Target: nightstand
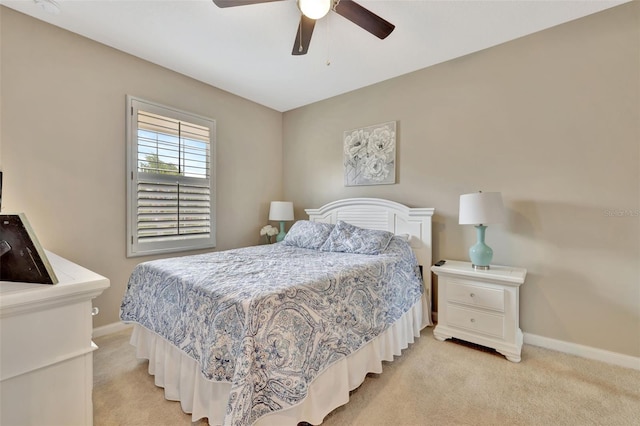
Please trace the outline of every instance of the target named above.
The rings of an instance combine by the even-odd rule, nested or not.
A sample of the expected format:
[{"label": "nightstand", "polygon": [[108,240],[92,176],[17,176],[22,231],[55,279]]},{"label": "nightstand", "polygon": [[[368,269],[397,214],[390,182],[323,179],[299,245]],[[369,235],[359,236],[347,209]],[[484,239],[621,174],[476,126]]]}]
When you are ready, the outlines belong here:
[{"label": "nightstand", "polygon": [[519,327],[519,286],[525,282],[526,269],[503,266],[491,265],[489,270],[474,270],[469,262],[447,260],[443,266],[434,266],[430,269],[438,276],[438,323],[433,332],[436,339],[443,341],[449,338],[455,338],[492,348],[504,355],[512,362],[520,362],[523,334]]}]

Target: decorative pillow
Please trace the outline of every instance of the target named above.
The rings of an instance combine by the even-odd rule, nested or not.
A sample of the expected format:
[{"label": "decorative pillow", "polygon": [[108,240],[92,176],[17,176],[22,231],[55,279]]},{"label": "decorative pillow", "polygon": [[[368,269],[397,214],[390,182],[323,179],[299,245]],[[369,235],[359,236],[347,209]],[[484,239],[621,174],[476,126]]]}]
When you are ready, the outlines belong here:
[{"label": "decorative pillow", "polygon": [[319,249],[327,239],[335,225],[319,222],[314,222],[306,220],[299,220],[293,224],[283,241],[285,245],[293,246],[310,249]]},{"label": "decorative pillow", "polygon": [[377,255],[386,249],[394,235],[393,233],[387,231],[366,229],[355,226],[342,221],[338,221],[320,250],[325,251]]}]

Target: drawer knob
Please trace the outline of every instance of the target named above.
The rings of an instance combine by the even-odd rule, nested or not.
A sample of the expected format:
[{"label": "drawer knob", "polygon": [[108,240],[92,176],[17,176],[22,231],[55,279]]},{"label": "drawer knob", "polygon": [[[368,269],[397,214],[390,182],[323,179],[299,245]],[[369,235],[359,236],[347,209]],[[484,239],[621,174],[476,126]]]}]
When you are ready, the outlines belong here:
[{"label": "drawer knob", "polygon": [[474,293],[470,293],[470,297],[472,298],[476,296],[475,295]]},{"label": "drawer knob", "polygon": [[475,319],[473,317],[472,319],[471,317],[470,322],[475,323]]},{"label": "drawer knob", "polygon": [[92,316],[95,316],[99,314],[99,308],[97,307],[93,307],[91,313]]}]

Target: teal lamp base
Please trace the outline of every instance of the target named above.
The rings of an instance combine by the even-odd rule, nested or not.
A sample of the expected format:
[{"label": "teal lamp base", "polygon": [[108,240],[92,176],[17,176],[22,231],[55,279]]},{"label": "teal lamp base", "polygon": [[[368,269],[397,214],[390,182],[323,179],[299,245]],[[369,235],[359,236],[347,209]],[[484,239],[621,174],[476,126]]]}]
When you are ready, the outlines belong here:
[{"label": "teal lamp base", "polygon": [[281,241],[285,238],[286,234],[285,229],[285,223],[284,221],[280,221],[280,231],[278,235],[276,237],[276,242],[280,242]]},{"label": "teal lamp base", "polygon": [[469,249],[469,255],[473,268],[477,270],[489,270],[491,261],[493,256],[493,250],[485,244],[485,231],[487,227],[483,225],[476,225],[475,227],[477,231],[477,243]]}]

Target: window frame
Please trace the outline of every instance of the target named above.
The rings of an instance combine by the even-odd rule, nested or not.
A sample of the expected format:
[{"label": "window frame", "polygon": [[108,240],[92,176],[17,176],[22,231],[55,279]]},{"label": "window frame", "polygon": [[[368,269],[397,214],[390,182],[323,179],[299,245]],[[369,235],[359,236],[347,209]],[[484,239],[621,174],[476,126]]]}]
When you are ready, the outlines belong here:
[{"label": "window frame", "polygon": [[[127,185],[127,258],[202,249],[214,248],[216,244],[216,195],[215,176],[216,140],[216,121],[210,118],[177,109],[133,96],[126,95],[126,155],[127,171],[126,175]],[[166,174],[143,173],[138,170],[138,110],[140,110],[172,119],[186,122],[209,128],[208,167],[209,199],[209,236],[195,237],[180,237],[167,241],[139,241],[138,234],[138,185],[141,181],[145,182],[152,181],[158,184],[164,183],[203,184],[203,178],[195,178],[187,176],[178,176]]]}]

